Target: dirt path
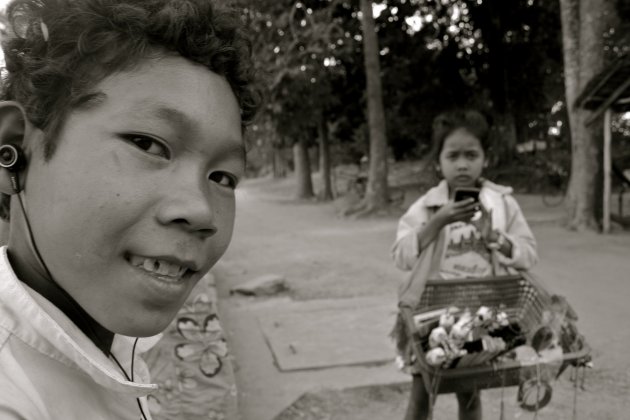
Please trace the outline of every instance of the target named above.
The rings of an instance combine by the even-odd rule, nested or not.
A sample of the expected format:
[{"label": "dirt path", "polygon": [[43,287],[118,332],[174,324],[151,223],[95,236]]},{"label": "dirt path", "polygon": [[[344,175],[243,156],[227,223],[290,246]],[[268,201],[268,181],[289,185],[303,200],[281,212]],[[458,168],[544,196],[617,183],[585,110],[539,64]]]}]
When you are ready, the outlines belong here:
[{"label": "dirt path", "polygon": [[[237,222],[233,243],[217,269],[224,319],[238,364],[251,364],[258,353],[260,368],[243,369],[237,373],[238,385],[243,394],[240,401],[245,420],[262,420],[289,399],[271,385],[264,387],[273,370],[273,360],[260,349],[254,354],[243,335],[250,333],[228,309],[239,302],[228,294],[229,288],[259,275],[273,273],[285,275],[291,288],[289,298],[296,300],[378,297],[395,303],[397,283],[405,277],[391,263],[389,252],[397,221],[395,216],[362,220],[349,220],[338,217],[335,205],[291,200],[292,186],[291,181],[249,180],[239,192]],[[586,391],[579,395],[580,419],[623,419],[630,409],[630,363],[626,356],[630,343],[630,328],[625,324],[630,293],[630,233],[617,233],[606,236],[591,233],[575,234],[547,221],[558,215],[561,210],[544,208],[539,197],[518,197],[539,242],[540,263],[535,271],[552,290],[565,295],[580,315],[580,328],[593,348],[596,368],[589,372]],[[373,398],[374,392],[350,391],[336,393],[318,408],[316,402],[310,402],[317,413],[328,412],[327,417],[298,417],[303,418],[360,419],[401,418],[406,397],[405,392],[393,391],[378,394],[388,396],[385,400]],[[572,386],[566,377],[555,384],[552,404],[537,417],[553,419],[571,418]],[[451,397],[439,398],[437,420],[455,417],[455,409]],[[530,414],[514,409],[512,388],[506,394],[509,418],[532,418]],[[299,392],[317,389],[317,381],[325,375],[318,372],[299,378],[307,383]],[[499,393],[495,390],[484,394],[488,413],[497,412]],[[277,389],[283,377],[274,373]],[[326,387],[329,376],[319,385]],[[353,375],[346,370],[338,375]],[[261,395],[267,388],[270,396]],[[249,398],[253,389],[257,396]]]}]

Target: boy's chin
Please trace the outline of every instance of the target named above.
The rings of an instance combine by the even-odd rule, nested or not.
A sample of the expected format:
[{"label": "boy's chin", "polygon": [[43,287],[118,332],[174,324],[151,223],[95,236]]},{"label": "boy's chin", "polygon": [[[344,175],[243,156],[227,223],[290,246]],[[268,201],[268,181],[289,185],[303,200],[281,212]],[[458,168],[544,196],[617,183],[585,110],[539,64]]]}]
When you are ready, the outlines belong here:
[{"label": "boy's chin", "polygon": [[152,337],[164,331],[169,325],[175,316],[175,312],[172,316],[168,317],[162,315],[161,317],[148,319],[144,322],[138,322],[138,318],[134,324],[135,325],[123,324],[112,326],[113,327],[108,329],[116,334],[132,337]]}]

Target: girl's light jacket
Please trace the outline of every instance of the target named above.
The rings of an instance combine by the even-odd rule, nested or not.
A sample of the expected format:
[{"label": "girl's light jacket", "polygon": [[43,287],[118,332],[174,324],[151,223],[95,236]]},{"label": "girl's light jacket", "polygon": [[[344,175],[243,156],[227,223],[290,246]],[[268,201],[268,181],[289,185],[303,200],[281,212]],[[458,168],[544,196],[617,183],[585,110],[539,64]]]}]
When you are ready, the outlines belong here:
[{"label": "girl's light jacket", "polygon": [[[134,382],[127,381],[117,365],[104,354],[60,311],[43,297],[18,280],[8,261],[6,247],[1,247],[0,252],[0,420],[18,419],[35,420],[105,420],[140,419],[141,415],[136,398],[140,399],[146,418],[151,419],[145,397],[158,387],[148,382],[148,370],[144,362],[137,355],[152,345],[157,339],[140,339],[137,345],[134,366]],[[122,336],[115,336],[112,352],[128,373],[130,373],[133,339]]]},{"label": "girl's light jacket", "polygon": [[[411,276],[400,286],[399,295],[402,304],[410,302],[416,303],[427,279],[439,278],[438,274],[446,245],[445,229],[441,230],[436,239],[424,249],[420,249],[418,242],[418,233],[438,209],[449,201],[449,194],[447,182],[443,179],[438,185],[432,188],[412,205],[399,221],[395,243],[392,248],[392,255],[396,265],[403,270],[411,270],[415,267],[418,272]],[[492,227],[503,233],[512,246],[512,257],[509,258],[498,252],[493,252],[494,271],[496,275],[507,274],[530,269],[537,261],[536,241],[526,221],[518,204],[512,195],[512,188],[499,185],[483,179],[479,197],[482,204],[492,211]]]}]

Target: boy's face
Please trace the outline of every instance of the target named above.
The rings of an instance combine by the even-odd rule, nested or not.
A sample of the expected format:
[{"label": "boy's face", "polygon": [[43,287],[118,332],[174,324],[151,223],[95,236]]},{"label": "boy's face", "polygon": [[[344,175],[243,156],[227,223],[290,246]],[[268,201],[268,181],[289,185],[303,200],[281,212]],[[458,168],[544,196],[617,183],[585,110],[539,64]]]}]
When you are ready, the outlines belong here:
[{"label": "boy's face", "polygon": [[[180,57],[171,56],[157,60],[149,60],[132,70],[114,74],[97,85],[85,106],[69,115],[60,134],[56,151],[48,162],[44,162],[40,146],[36,146],[26,170],[25,203],[36,243],[55,280],[97,321],[112,332],[133,336],[153,335],[166,327],[199,279],[224,253],[231,238],[235,211],[234,183],[244,175],[244,151],[239,107],[230,86],[224,78]],[[15,222],[9,245],[25,250],[26,233],[21,222]],[[22,217],[12,199],[11,223]],[[32,253],[27,256],[32,266],[37,265]]]}]

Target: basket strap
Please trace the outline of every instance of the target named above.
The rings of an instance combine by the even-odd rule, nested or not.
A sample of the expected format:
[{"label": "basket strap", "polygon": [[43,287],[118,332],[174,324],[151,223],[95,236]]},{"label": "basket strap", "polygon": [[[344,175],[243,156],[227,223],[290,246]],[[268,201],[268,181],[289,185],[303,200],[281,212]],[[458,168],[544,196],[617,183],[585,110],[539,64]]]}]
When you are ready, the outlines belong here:
[{"label": "basket strap", "polygon": [[491,262],[491,275],[496,278],[498,271],[499,273],[499,259],[498,255],[497,255],[499,251],[495,249],[492,249],[490,254]]},{"label": "basket strap", "polygon": [[426,285],[431,269],[431,264],[436,245],[436,241],[432,241],[421,253],[405,283],[403,283],[399,289],[399,305],[408,307],[414,309],[418,306],[421,297]]}]

